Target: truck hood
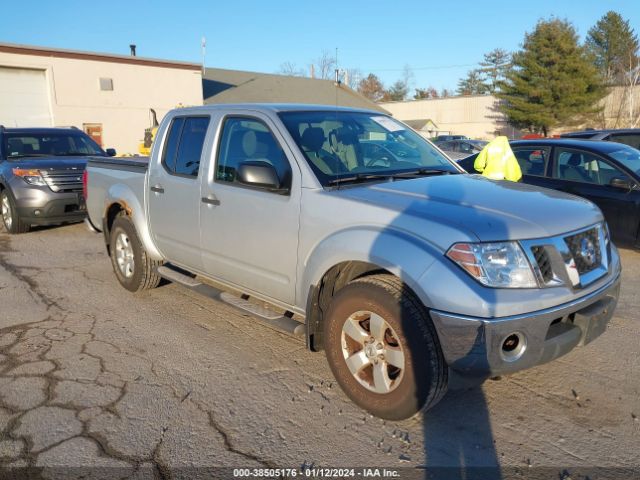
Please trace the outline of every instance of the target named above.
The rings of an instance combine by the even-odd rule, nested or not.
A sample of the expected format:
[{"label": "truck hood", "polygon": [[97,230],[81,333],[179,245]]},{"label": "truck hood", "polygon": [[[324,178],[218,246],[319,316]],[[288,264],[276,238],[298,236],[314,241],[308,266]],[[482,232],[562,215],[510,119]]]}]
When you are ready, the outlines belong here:
[{"label": "truck hood", "polygon": [[71,169],[84,170],[89,157],[71,156],[55,156],[53,157],[27,157],[16,160],[12,160],[7,163],[11,166],[11,168],[33,169],[44,170],[64,170]]},{"label": "truck hood", "polygon": [[582,228],[603,220],[599,208],[587,200],[557,191],[524,184],[505,181],[492,181],[478,175],[456,174],[390,182],[336,190],[336,194],[357,201],[398,212],[395,222],[402,228],[412,230],[419,236],[428,236],[428,232],[419,232],[415,219],[422,219],[457,228],[474,235],[481,241],[518,240],[554,236]]}]

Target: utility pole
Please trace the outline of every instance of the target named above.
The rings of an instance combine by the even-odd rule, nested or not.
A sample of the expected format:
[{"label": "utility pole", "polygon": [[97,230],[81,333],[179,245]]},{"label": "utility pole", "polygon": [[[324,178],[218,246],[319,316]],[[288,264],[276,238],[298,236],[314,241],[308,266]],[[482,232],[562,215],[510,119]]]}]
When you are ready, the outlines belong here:
[{"label": "utility pole", "polygon": [[206,67],[205,63],[206,55],[206,37],[202,35],[201,42],[202,63],[202,74],[203,78],[206,73]]}]

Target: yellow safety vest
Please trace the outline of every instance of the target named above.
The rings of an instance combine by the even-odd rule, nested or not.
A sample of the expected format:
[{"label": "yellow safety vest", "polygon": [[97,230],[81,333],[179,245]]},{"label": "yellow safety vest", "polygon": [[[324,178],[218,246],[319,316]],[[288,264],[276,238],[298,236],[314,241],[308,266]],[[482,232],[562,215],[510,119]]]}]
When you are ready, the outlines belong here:
[{"label": "yellow safety vest", "polygon": [[476,159],[474,163],[474,167],[476,171],[481,172],[483,176],[496,180],[507,180],[517,182],[522,178],[522,173],[518,162],[509,145],[507,137],[503,136],[499,136],[485,146]]}]

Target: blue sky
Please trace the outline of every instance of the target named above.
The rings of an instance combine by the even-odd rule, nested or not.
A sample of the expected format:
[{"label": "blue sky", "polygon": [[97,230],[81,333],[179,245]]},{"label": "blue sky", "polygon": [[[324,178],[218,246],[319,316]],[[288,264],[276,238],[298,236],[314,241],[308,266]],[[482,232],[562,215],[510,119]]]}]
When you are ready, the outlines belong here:
[{"label": "blue sky", "polygon": [[481,1],[345,0],[303,1],[280,0],[208,1],[200,0],[164,1],[110,0],[106,2],[62,0],[3,2],[0,41],[81,50],[128,54],[130,42],[137,44],[139,56],[201,62],[200,38],[205,35],[207,42],[206,64],[211,67],[277,72],[283,62],[291,62],[304,69],[324,51],[334,53],[337,46],[341,66],[361,69],[363,74],[376,73],[387,85],[400,78],[404,65],[408,64],[414,71],[413,87],[455,88],[458,80],[481,59],[483,54],[497,47],[512,51],[518,49],[526,32],[532,30],[539,18],[554,16],[571,20],[582,39],[590,27],[608,10],[616,10],[640,31],[640,0],[585,0]]}]

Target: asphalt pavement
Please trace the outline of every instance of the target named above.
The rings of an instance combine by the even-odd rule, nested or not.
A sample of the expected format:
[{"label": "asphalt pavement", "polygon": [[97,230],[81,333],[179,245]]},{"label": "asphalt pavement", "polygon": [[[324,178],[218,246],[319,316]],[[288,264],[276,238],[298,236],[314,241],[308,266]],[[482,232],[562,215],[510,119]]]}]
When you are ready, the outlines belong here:
[{"label": "asphalt pavement", "polygon": [[481,388],[449,393],[432,411],[406,422],[390,422],[374,418],[351,403],[334,381],[323,354],[308,353],[303,342],[255,323],[249,316],[171,284],[135,295],[121,288],[115,278],[100,235],[91,234],[80,224],[10,236],[0,229],[0,467],[34,466],[43,478],[85,475],[79,467],[91,467],[89,476],[111,478],[116,471],[123,478],[194,478],[200,467],[288,468],[303,466],[416,468],[441,467],[455,478],[466,478],[464,468],[492,467],[494,478],[545,470],[558,479],[575,467],[640,468],[640,328],[639,317],[640,253],[622,250],[624,271],[621,300],[610,326],[600,339],[549,364],[483,384]]}]

